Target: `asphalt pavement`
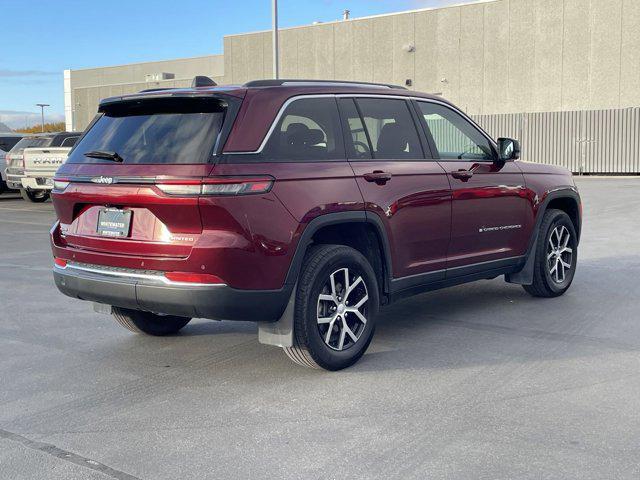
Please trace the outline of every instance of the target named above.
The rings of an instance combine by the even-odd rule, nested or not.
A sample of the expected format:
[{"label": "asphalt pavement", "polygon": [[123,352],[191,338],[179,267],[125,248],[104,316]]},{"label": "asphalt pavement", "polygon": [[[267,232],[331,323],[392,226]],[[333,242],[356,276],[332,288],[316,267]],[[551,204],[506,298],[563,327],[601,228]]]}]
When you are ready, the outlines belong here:
[{"label": "asphalt pavement", "polygon": [[94,313],[90,304],[59,295],[52,281],[48,231],[54,219],[52,204],[28,204],[15,195],[0,194],[0,479],[250,479],[255,478],[334,479],[568,479],[639,478],[640,469],[640,178],[580,178],[577,182],[584,201],[584,226],[575,281],[566,295],[555,299],[537,299],[499,278],[420,295],[383,309],[369,352],[353,368],[333,373],[302,368],[289,361],[280,349],[258,344],[256,324],[194,320],[177,336],[162,338],[133,335],[107,316]]}]

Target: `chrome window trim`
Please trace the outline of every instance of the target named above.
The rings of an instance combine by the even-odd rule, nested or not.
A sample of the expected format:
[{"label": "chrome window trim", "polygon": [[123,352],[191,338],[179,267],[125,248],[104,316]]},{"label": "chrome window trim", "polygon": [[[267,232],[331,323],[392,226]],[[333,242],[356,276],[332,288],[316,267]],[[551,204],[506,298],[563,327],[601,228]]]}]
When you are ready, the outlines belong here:
[{"label": "chrome window trim", "polygon": [[459,114],[481,133],[490,143],[497,150],[497,143],[474,121],[466,114],[458,108],[448,103],[434,99],[408,95],[395,95],[389,94],[385,95],[375,94],[367,94],[349,93],[347,94],[311,94],[307,95],[303,94],[294,96],[288,99],[284,102],[257,150],[252,151],[230,152],[221,152],[225,155],[244,155],[257,154],[261,153],[270,139],[272,134],[288,106],[297,100],[315,98],[373,98],[396,99],[433,103],[441,105],[454,111]]},{"label": "chrome window trim", "polygon": [[89,267],[72,263],[68,263],[64,268],[54,263],[54,270],[64,271],[71,270],[76,270],[91,273],[119,278],[126,278],[144,280],[149,280],[162,283],[167,285],[176,286],[205,287],[209,287],[214,288],[228,286],[225,284],[214,284],[200,283],[180,282],[172,281],[162,275],[161,272],[157,275],[120,271],[114,271],[105,269],[101,269],[98,267]]}]

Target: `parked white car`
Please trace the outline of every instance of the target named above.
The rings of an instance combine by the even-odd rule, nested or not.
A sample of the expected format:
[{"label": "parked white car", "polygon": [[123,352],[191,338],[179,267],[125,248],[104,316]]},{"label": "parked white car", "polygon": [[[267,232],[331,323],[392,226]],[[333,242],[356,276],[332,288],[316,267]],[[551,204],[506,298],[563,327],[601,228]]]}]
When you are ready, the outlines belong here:
[{"label": "parked white car", "polygon": [[26,135],[21,133],[10,132],[6,133],[0,133],[0,193],[2,193],[8,189],[6,182],[6,172],[7,164],[6,159],[7,153]]}]

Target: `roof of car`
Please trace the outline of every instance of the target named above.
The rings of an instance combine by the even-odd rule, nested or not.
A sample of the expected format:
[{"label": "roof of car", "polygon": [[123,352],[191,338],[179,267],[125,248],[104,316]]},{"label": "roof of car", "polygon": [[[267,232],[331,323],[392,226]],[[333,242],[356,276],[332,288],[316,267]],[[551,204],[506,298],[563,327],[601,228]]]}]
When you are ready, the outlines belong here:
[{"label": "roof of car", "polygon": [[227,95],[240,98],[244,98],[249,90],[267,90],[278,91],[280,95],[287,96],[310,94],[350,94],[354,93],[371,94],[383,94],[442,99],[437,95],[407,90],[405,87],[391,84],[334,80],[285,79],[255,80],[241,85],[231,85],[181,88],[163,88],[149,89],[136,93],[110,97],[101,100],[100,105],[115,103],[122,101],[142,99],[174,97],[205,97],[211,95]]}]

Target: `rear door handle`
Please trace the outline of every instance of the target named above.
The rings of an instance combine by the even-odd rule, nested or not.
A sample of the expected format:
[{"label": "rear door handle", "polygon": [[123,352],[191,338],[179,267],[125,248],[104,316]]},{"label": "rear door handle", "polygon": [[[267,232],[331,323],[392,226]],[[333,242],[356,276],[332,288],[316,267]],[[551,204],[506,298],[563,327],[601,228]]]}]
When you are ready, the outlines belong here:
[{"label": "rear door handle", "polygon": [[368,182],[374,182],[379,185],[383,185],[387,182],[392,179],[392,175],[393,174],[377,170],[375,172],[363,174],[363,178]]},{"label": "rear door handle", "polygon": [[460,180],[465,181],[469,180],[473,175],[473,171],[461,169],[456,171],[451,172],[452,177]]}]

